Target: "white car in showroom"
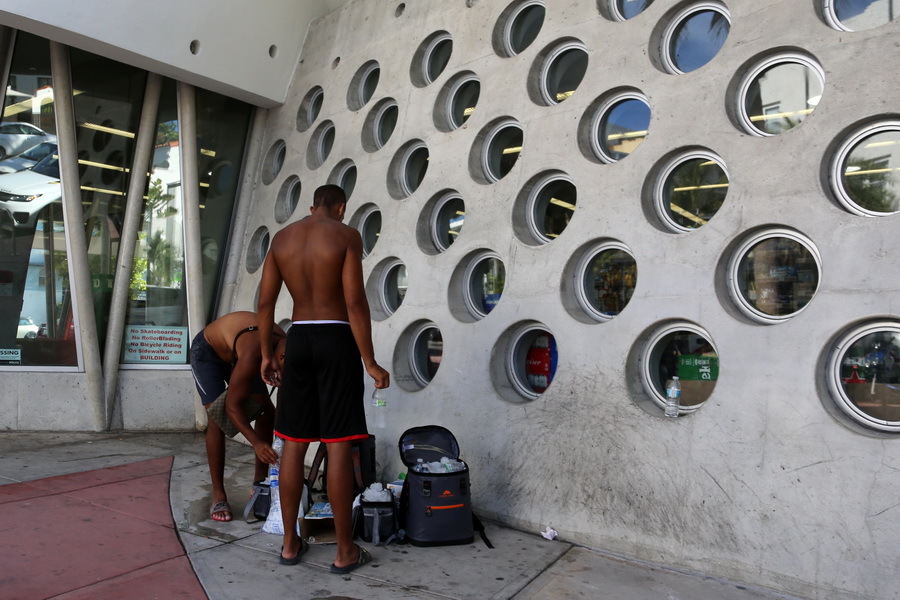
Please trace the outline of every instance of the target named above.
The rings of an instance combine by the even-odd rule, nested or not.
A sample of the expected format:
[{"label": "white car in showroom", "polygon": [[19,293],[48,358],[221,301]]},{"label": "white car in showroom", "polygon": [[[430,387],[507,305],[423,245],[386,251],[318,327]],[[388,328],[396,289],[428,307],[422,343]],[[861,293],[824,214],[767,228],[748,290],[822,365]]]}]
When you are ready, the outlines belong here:
[{"label": "white car in showroom", "polygon": [[59,178],[58,155],[54,153],[48,155],[29,169],[14,173],[0,175],[0,211],[19,228],[34,229],[40,212],[45,207],[52,203],[61,201],[61,188]]},{"label": "white car in showroom", "polygon": [[33,147],[18,155],[10,157],[0,160],[0,174],[18,172],[32,167],[38,162],[46,156],[57,151],[57,144],[54,142],[45,142]]},{"label": "white car in showroom", "polygon": [[56,136],[48,133],[37,127],[27,122],[7,122],[0,124],[0,159],[19,154],[43,142],[57,142]]}]

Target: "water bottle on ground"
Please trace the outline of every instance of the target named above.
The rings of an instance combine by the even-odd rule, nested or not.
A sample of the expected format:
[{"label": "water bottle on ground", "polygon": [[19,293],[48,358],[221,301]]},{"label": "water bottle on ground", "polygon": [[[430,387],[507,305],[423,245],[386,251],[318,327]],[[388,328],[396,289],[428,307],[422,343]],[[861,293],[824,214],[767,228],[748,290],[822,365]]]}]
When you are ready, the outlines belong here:
[{"label": "water bottle on ground", "polygon": [[666,393],[665,416],[669,418],[675,418],[679,416],[680,406],[681,384],[678,376],[673,376],[673,378],[667,381],[666,388]]},{"label": "water bottle on ground", "polygon": [[386,390],[377,387],[372,394],[373,420],[373,426],[377,429],[384,429],[386,426]]},{"label": "water bottle on ground", "polygon": [[282,438],[275,436],[272,446],[279,458],[278,463],[269,465],[270,503],[270,510],[265,523],[262,528],[262,531],[283,536],[284,532],[280,499],[279,477],[280,465],[280,460],[283,450],[284,442]]}]

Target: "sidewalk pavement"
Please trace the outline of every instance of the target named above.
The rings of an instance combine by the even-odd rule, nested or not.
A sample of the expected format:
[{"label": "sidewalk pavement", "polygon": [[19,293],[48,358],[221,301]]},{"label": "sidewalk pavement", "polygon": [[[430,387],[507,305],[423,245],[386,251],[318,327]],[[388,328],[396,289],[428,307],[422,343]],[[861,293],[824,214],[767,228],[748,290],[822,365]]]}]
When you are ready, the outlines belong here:
[{"label": "sidewalk pavement", "polygon": [[0,504],[4,516],[0,529],[0,600],[63,599],[187,599],[239,600],[266,598],[401,600],[507,599],[676,600],[764,600],[797,598],[742,584],[625,559],[488,522],[485,530],[495,549],[488,549],[477,535],[472,545],[426,548],[392,544],[386,547],[367,546],[374,556],[374,562],[344,577],[327,571],[334,557],[334,546],[314,544],[298,566],[282,566],[277,561],[282,539],[240,519],[253,473],[253,453],[249,447],[231,441],[227,447],[226,486],[236,519],[225,524],[209,519],[210,487],[202,433],[78,433],[0,432]]}]

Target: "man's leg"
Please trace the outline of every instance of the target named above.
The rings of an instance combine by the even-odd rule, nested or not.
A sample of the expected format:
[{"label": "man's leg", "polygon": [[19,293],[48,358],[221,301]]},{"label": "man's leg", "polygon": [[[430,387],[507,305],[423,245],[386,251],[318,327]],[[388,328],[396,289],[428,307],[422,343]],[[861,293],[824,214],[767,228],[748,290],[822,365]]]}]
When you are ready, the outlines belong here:
[{"label": "man's leg", "polygon": [[[209,418],[205,441],[212,487],[212,504],[215,505],[221,502],[227,502],[227,496],[224,485],[225,445],[225,437],[223,432],[213,420]],[[213,519],[219,521],[232,521],[232,511],[223,509],[211,513]]]},{"label": "man's leg", "polygon": [[305,455],[309,444],[305,442],[294,442],[285,440],[280,463],[279,482],[279,490],[284,530],[283,544],[281,557],[289,559],[296,557],[301,549],[299,536],[297,530],[300,505],[303,484],[305,480],[304,471],[304,465]]},{"label": "man's leg", "polygon": [[328,466],[326,475],[328,495],[334,517],[337,546],[337,554],[334,564],[339,567],[355,564],[359,559],[359,551],[353,541],[352,518],[353,484],[354,479],[352,461],[352,442],[346,442],[326,443]]}]

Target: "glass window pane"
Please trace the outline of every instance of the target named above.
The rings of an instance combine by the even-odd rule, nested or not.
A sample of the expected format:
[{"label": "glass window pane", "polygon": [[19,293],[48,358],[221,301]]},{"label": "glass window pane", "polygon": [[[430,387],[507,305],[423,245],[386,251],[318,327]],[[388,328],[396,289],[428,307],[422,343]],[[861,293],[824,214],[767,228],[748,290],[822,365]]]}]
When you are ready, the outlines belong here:
[{"label": "glass window pane", "polygon": [[680,404],[682,408],[697,408],[710,397],[715,387],[719,372],[718,354],[712,344],[703,336],[694,331],[677,329],[667,333],[656,340],[649,354],[648,365],[652,388],[658,393],[660,402],[665,398],[665,388],[667,381],[677,375],[681,381],[682,389]]},{"label": "glass window pane", "polygon": [[852,31],[860,31],[874,28],[887,23],[900,16],[900,0],[833,0],[829,7],[843,28]]},{"label": "glass window pane", "polygon": [[523,131],[518,124],[503,126],[490,136],[485,156],[486,162],[486,174],[495,181],[504,178],[516,163],[522,149],[523,139]]},{"label": "glass window pane", "polygon": [[395,129],[397,122],[399,113],[399,109],[396,103],[391,103],[380,112],[376,118],[375,133],[375,139],[378,147],[382,147],[387,143]]},{"label": "glass window pane", "polygon": [[820,100],[824,89],[824,80],[817,70],[802,62],[783,61],[764,68],[750,83],[743,99],[743,110],[752,130],[766,135],[775,135],[796,127],[813,111]]},{"label": "glass window pane", "polygon": [[363,216],[360,227],[364,253],[366,256],[373,250],[379,237],[382,224],[381,212],[376,209]]},{"label": "glass window pane", "polygon": [[617,248],[606,248],[599,251],[587,263],[581,278],[581,284],[584,295],[591,313],[601,317],[612,317],[619,314],[629,302],[634,292],[637,274],[636,260],[627,251]]},{"label": "glass window pane", "polygon": [[489,257],[480,260],[474,265],[468,283],[470,308],[474,310],[475,316],[480,318],[490,313],[500,301],[505,284],[505,268],[503,263],[499,258]]},{"label": "glass window pane", "polygon": [[587,69],[588,61],[588,53],[582,48],[572,48],[564,51],[554,58],[548,66],[544,84],[547,99],[552,103],[558,103],[563,101],[573,94],[581,82]]},{"label": "glass window pane", "polygon": [[900,152],[893,152],[900,149],[900,130],[886,130],[865,137],[850,149],[849,153],[841,168],[840,185],[851,201],[866,211],[888,214],[900,210]]},{"label": "glass window pane", "polygon": [[680,72],[685,73],[698,69],[714,58],[726,41],[730,28],[730,23],[726,15],[717,10],[699,10],[691,13],[677,24],[673,30],[668,49],[668,57],[671,62]]},{"label": "glass window pane", "polygon": [[629,98],[615,103],[601,118],[597,132],[599,148],[608,159],[615,161],[625,158],[639,146],[647,136],[650,122],[651,112],[649,105],[643,100],[635,98]]},{"label": "glass window pane", "polygon": [[408,285],[407,270],[405,266],[401,263],[395,265],[389,269],[386,275],[383,292],[384,300],[384,305],[388,313],[391,314],[399,308],[404,300]]},{"label": "glass window pane", "polygon": [[534,330],[521,337],[517,344],[516,354],[522,356],[523,361],[520,366],[524,372],[524,383],[534,394],[541,394],[549,387],[553,380],[557,366],[558,360],[557,348],[554,336],[550,332],[543,330]]},{"label": "glass window pane", "polygon": [[653,0],[613,0],[613,6],[616,13],[623,19],[627,20],[632,18],[643,12],[646,8],[652,4]]},{"label": "glass window pane", "polygon": [[853,413],[858,412],[864,415],[863,424],[870,425],[872,421],[882,429],[900,430],[900,332],[893,330],[872,331],[863,335],[849,345],[839,360],[839,370],[840,386],[843,393],[843,401],[849,403]]},{"label": "glass window pane", "polygon": [[403,168],[403,181],[406,194],[410,195],[416,191],[423,181],[428,168],[429,160],[429,150],[423,145],[415,148],[408,156]]},{"label": "glass window pane", "polygon": [[541,241],[549,241],[559,236],[565,229],[571,219],[576,208],[577,191],[574,184],[570,180],[554,178],[540,187],[536,192],[533,200],[531,216],[535,232]]},{"label": "glass window pane", "polygon": [[721,208],[728,191],[728,176],[724,169],[716,161],[706,157],[697,157],[681,161],[671,169],[664,183],[662,193],[662,202],[667,220],[682,229],[696,229],[706,224]]},{"label": "glass window pane", "polygon": [[442,74],[448,63],[453,50],[453,41],[448,35],[439,40],[432,49],[427,58],[427,63],[426,70],[429,82],[433,82]]},{"label": "glass window pane", "polygon": [[439,203],[433,219],[432,232],[432,239],[438,250],[442,251],[447,249],[454,242],[461,231],[465,218],[465,203],[461,197],[454,194]]},{"label": "glass window pane", "polygon": [[795,239],[777,236],[760,241],[752,246],[740,260],[736,277],[739,292],[744,300],[753,309],[763,314],[776,317],[790,315],[799,311],[809,303],[817,290],[819,279],[819,269],[817,261],[810,249]]},{"label": "glass window pane", "polygon": [[535,3],[528,6],[514,14],[512,22],[509,27],[509,33],[507,43],[513,55],[520,53],[530,46],[536,38],[542,27],[545,15],[545,8],[543,4]]},{"label": "glass window pane", "polygon": [[476,78],[472,78],[463,82],[456,90],[451,101],[451,122],[455,128],[461,127],[467,120],[474,110],[480,95],[480,81]]},{"label": "glass window pane", "polygon": [[442,358],[443,346],[441,331],[435,326],[430,326],[421,331],[413,342],[412,359],[413,374],[421,385],[427,385],[434,377],[439,369]]}]

